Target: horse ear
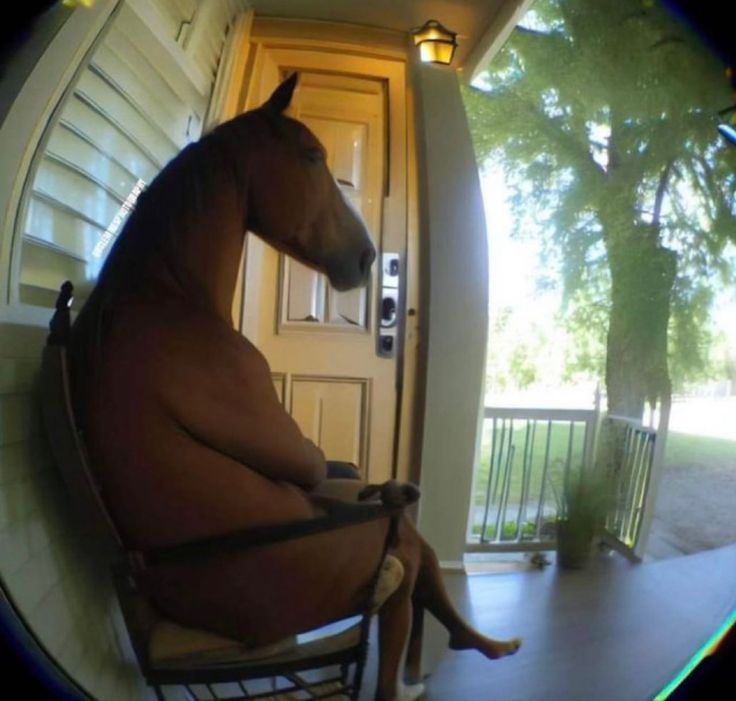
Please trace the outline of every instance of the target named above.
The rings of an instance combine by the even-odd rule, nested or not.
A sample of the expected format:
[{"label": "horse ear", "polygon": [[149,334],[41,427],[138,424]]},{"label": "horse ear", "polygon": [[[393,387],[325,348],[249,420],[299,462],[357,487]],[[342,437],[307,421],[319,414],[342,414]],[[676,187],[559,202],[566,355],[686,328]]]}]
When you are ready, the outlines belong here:
[{"label": "horse ear", "polygon": [[295,72],[285,80],[278,86],[270,97],[265,106],[279,114],[284,112],[290,105],[298,79],[298,73]]}]

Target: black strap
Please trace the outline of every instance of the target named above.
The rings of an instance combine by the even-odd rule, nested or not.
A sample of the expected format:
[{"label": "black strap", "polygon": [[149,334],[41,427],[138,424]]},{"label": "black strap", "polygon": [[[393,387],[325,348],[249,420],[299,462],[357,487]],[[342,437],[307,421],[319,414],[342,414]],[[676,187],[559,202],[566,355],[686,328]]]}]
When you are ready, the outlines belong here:
[{"label": "black strap", "polygon": [[362,505],[359,508],[313,519],[295,521],[263,527],[259,527],[170,546],[158,547],[139,553],[146,566],[180,563],[199,560],[261,546],[296,540],[320,533],[344,528],[384,518],[397,518],[403,509],[399,507],[390,508],[382,505]]}]

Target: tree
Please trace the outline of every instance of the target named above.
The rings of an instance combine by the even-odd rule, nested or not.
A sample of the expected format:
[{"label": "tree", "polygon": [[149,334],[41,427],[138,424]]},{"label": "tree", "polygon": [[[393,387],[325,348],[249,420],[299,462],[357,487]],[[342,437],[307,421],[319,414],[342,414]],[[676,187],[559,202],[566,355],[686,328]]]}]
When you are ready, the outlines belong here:
[{"label": "tree", "polygon": [[[673,373],[683,380],[703,367],[703,343],[715,287],[736,281],[727,245],[736,241],[736,150],[717,135],[718,111],[733,101],[721,66],[686,30],[652,0],[539,0],[476,86],[463,89],[479,163],[493,157],[503,164],[512,198],[516,235],[541,237],[546,265],[559,271],[571,327],[606,338],[605,378],[610,412],[640,418],[646,401],[670,398]],[[596,309],[586,325],[586,308]]]}]

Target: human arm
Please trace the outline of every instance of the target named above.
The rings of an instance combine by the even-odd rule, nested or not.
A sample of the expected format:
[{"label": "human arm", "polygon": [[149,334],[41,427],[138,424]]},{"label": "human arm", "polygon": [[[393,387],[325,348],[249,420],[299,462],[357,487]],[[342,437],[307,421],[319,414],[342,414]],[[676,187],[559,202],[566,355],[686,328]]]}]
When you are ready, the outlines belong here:
[{"label": "human arm", "polygon": [[309,491],[326,478],[325,455],[312,441],[306,438],[279,400],[274,388],[269,367],[262,355],[248,343],[217,343],[217,357],[213,359],[210,345],[201,339],[192,339],[174,368],[164,371],[161,382],[166,408],[181,427],[201,442],[271,479],[287,481]]}]

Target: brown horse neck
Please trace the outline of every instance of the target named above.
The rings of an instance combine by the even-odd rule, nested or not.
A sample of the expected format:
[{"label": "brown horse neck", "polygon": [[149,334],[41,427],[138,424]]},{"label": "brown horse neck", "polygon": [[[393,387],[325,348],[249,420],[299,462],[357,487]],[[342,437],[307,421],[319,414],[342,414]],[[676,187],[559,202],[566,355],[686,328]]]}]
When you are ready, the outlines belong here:
[{"label": "brown horse neck", "polygon": [[[184,150],[159,176],[150,187],[144,206],[140,208],[137,227],[147,230],[137,235],[160,237],[163,241],[147,276],[156,286],[161,284],[186,298],[187,302],[213,312],[231,326],[232,322],[232,303],[241,256],[247,218],[247,197],[250,162],[248,155],[248,129],[241,124],[228,123]],[[237,131],[237,139],[232,138],[230,131]]]}]

